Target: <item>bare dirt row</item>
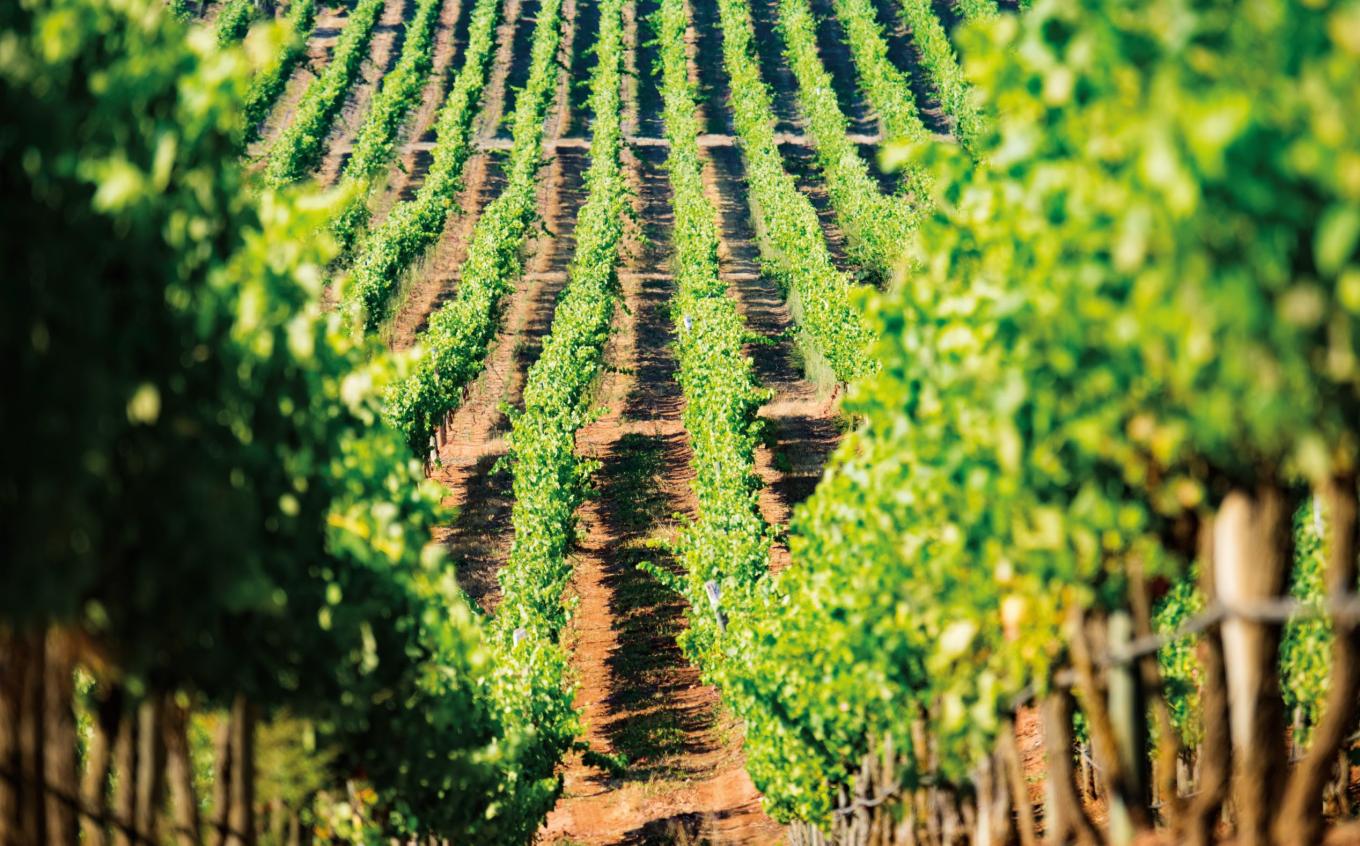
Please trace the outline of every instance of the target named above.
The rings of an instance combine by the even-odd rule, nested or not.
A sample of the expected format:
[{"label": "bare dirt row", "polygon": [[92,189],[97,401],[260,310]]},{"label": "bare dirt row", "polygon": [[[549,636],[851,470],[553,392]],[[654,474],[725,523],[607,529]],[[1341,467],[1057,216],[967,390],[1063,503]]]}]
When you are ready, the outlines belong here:
[{"label": "bare dirt row", "polygon": [[251,147],[251,155],[259,155],[268,151],[284,128],[291,122],[297,106],[307,88],[320,74],[328,63],[341,31],[349,19],[349,8],[342,4],[323,4],[319,8],[314,28],[308,39],[306,55],[294,70],[283,92],[263,127],[258,140]]},{"label": "bare dirt row", "polygon": [[[568,635],[589,748],[623,763],[624,769],[611,773],[573,757],[565,772],[564,794],[541,834],[548,843],[716,843],[771,842],[779,830],[762,814],[740,754],[740,728],[679,650],[676,638],[683,628],[683,603],[637,565],[645,560],[671,569],[677,566],[666,549],[683,515],[693,514],[689,449],[682,421],[683,399],[677,383],[669,305],[675,290],[670,268],[672,214],[662,148],[646,148],[627,155],[639,228],[630,237],[620,278],[622,299],[606,354],[609,369],[598,389],[601,417],[580,431],[577,444],[582,455],[600,462],[595,497],[582,510],[572,589],[577,608]],[[635,72],[628,87],[625,127],[661,134],[660,105],[644,17],[654,5],[646,1],[626,17],[630,70]]]},{"label": "bare dirt row", "polygon": [[[436,30],[431,74],[422,92],[421,101],[408,120],[400,138],[405,141],[418,140],[431,142],[435,140],[434,124],[454,77],[464,60],[473,0],[445,0]],[[431,154],[426,150],[404,149],[393,168],[389,169],[383,189],[375,193],[370,205],[375,223],[382,220],[398,200],[413,196],[431,162]]]}]

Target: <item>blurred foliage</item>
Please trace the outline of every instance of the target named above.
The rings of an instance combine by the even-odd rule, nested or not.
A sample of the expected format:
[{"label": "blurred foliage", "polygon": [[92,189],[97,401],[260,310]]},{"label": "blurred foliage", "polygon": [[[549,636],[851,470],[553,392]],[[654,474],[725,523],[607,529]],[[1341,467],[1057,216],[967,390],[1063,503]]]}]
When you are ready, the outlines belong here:
[{"label": "blurred foliage", "polygon": [[[539,734],[547,719],[574,726],[570,703],[561,704],[561,656],[500,662],[432,537],[441,498],[401,434],[382,423],[382,395],[407,373],[405,363],[351,337],[338,314],[320,308],[323,269],[335,253],[328,233],[337,198],[255,185],[242,170],[243,107],[254,67],[243,50],[219,47],[209,28],[186,28],[156,0],[25,0],[0,7],[0,182],[5,192],[0,247],[12,267],[0,346],[15,375],[0,430],[12,445],[0,477],[0,530],[8,555],[0,619],[17,626],[62,625],[82,629],[100,684],[120,685],[133,699],[177,691],[209,709],[243,695],[265,713],[262,795],[297,801],[320,786],[359,779],[373,792],[373,818],[385,835],[432,834],[461,842],[520,843],[537,827],[558,788],[556,753]],[[196,720],[193,743],[200,780],[205,739]]]},{"label": "blurred foliage", "polygon": [[[1065,656],[1064,624],[1070,610],[1124,607],[1126,562],[1137,560],[1148,578],[1179,577],[1193,548],[1195,521],[1234,486],[1318,481],[1356,468],[1360,266],[1360,137],[1346,128],[1360,104],[1360,6],[1353,2],[1226,4],[1170,0],[1149,3],[1041,0],[1021,16],[1003,14],[963,26],[957,36],[984,117],[968,152],[933,140],[902,146],[889,159],[930,169],[936,193],[896,286],[863,299],[881,370],[853,384],[845,408],[859,419],[813,497],[797,513],[790,541],[795,564],[753,593],[758,602],[728,624],[728,695],[748,726],[748,766],[776,816],[822,821],[877,739],[889,734],[905,759],[907,784],[929,770],[912,751],[911,722],[928,715],[939,779],[961,782],[993,744],[1000,717],[1030,684],[1041,690]],[[1305,678],[1294,686],[1300,701],[1315,701],[1309,648],[1286,653]]]}]

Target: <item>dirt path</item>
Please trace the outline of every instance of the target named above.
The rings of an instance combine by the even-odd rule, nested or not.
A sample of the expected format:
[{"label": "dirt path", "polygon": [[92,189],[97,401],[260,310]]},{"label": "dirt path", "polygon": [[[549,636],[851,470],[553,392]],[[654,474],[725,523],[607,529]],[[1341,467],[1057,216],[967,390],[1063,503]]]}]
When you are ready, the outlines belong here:
[{"label": "dirt path", "polygon": [[[759,410],[766,423],[765,441],[756,454],[756,470],[766,485],[760,493],[760,510],[767,524],[785,529],[794,507],[810,495],[840,437],[839,417],[829,389],[821,388],[804,378],[802,359],[792,338],[796,326],[777,284],[760,272],[755,235],[747,212],[743,165],[737,150],[730,148],[712,148],[705,173],[707,190],[720,212],[720,269],[750,331],[765,339],[764,343],[747,345],[759,383],[773,392],[773,398]],[[772,552],[772,566],[779,570],[788,563],[788,550],[780,542]]]},{"label": "dirt path", "polygon": [[415,0],[386,0],[384,7],[370,42],[368,54],[360,70],[359,78],[351,85],[345,103],[333,123],[327,141],[327,151],[317,175],[321,185],[334,185],[349,155],[349,151],[366,117],[369,106],[381,80],[396,64],[405,41],[406,29],[415,14]]},{"label": "dirt path", "polygon": [[[460,584],[485,610],[493,610],[500,597],[496,574],[506,559],[512,534],[510,475],[498,463],[506,455],[507,407],[518,406],[527,368],[536,360],[550,325],[557,298],[566,280],[566,271],[574,246],[575,215],[584,199],[583,178],[587,157],[583,151],[562,151],[544,168],[537,211],[545,226],[527,247],[526,270],[506,303],[501,328],[490,349],[483,374],[468,388],[464,401],[451,417],[440,450],[441,465],[433,476],[451,492],[444,503],[459,509],[452,525],[436,531],[436,540],[445,544],[457,565]],[[560,138],[569,117],[568,81],[562,73],[545,139]],[[562,55],[569,55],[573,36],[572,20],[576,0],[563,0]]]},{"label": "dirt path", "polygon": [[[796,326],[777,284],[761,273],[759,249],[750,215],[743,160],[737,148],[708,148],[704,175],[707,194],[719,212],[720,270],[750,331],[766,339],[765,343],[746,345],[759,383],[774,393],[759,413],[766,422],[765,439],[756,456],[756,470],[765,484],[758,499],[762,516],[770,526],[786,529],[793,508],[810,494],[839,438],[838,417],[830,395],[803,377],[803,361],[792,339]],[[691,44],[691,74],[699,73],[706,62],[704,36],[692,21],[688,34]],[[788,550],[781,540],[772,551],[772,568],[781,569],[788,564]],[[707,114],[719,109],[727,111],[725,98],[706,101],[702,107]],[[699,3],[692,3],[696,20]],[[709,116],[707,124],[720,123]]]},{"label": "dirt path", "polygon": [[[699,83],[706,126],[710,132],[734,133],[729,104],[729,87],[722,54],[722,37],[716,0],[692,0],[691,10],[695,25],[693,39],[697,65],[695,69]],[[777,132],[800,136],[804,134],[804,122],[797,106],[797,81],[783,56],[780,38],[774,27],[778,0],[749,0],[756,35],[755,43],[763,77],[770,91]],[[785,168],[793,178],[798,188],[814,205],[835,267],[853,274],[855,270],[847,255],[845,237],[836,220],[821,176],[815,166],[815,153],[809,146],[784,144],[780,148]]]},{"label": "dirt path", "polygon": [[[878,134],[881,130],[876,113],[859,88],[859,77],[845,31],[835,13],[833,0],[809,0],[818,23],[817,35],[820,56],[831,77],[839,105],[846,118],[850,135],[870,136]],[[879,163],[879,147],[875,144],[861,144],[858,151],[878,181],[881,192],[891,193],[897,190],[899,181],[894,175],[883,173]]]},{"label": "dirt path", "polygon": [[832,0],[811,0],[810,5],[818,22],[817,39],[820,56],[832,79],[839,106],[847,118],[850,132],[860,134],[873,134],[879,129],[877,119],[870,104],[860,91],[857,74],[845,31],[836,17]]},{"label": "dirt path", "polygon": [[578,603],[568,636],[590,748],[618,759],[625,767],[614,775],[573,758],[566,769],[564,794],[541,833],[542,842],[563,844],[771,844],[781,841],[781,829],[763,814],[741,757],[741,726],[721,706],[716,690],[702,682],[675,642],[683,627],[683,602],[637,566],[644,559],[665,567],[678,567],[664,547],[677,528],[676,514],[692,513],[690,454],[681,420],[683,401],[675,376],[669,308],[675,281],[663,267],[670,250],[671,213],[661,150],[645,150],[631,162],[647,244],[635,244],[621,279],[624,299],[606,357],[611,367],[599,388],[603,416],[578,435],[580,453],[601,463],[595,479],[599,495],[580,510],[581,543],[575,558],[572,590]]},{"label": "dirt path", "polygon": [[[764,521],[781,529],[787,526],[793,507],[807,497],[815,486],[825,462],[839,438],[838,416],[828,393],[803,377],[803,361],[792,339],[795,324],[777,284],[761,273],[759,249],[751,220],[742,155],[737,147],[706,147],[705,188],[719,213],[720,271],[750,331],[766,339],[765,343],[747,345],[758,382],[775,394],[759,413],[767,421],[764,442],[756,454],[756,469],[765,485],[758,500]],[[726,76],[712,69],[721,67],[721,35],[717,25],[715,0],[690,0],[692,22],[688,30],[691,76],[700,80],[700,91],[709,94],[701,102],[704,124],[710,128],[732,126]],[[779,569],[788,564],[788,549],[780,541],[772,551],[772,567]],[[811,157],[811,151],[803,148],[800,154]]]}]

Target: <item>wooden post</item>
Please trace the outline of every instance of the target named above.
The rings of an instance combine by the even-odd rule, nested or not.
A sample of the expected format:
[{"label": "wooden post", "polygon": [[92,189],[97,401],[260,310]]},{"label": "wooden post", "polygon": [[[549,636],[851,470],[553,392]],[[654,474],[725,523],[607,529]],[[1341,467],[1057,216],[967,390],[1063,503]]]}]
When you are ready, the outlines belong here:
[{"label": "wooden post", "polygon": [[138,755],[139,764],[136,809],[136,828],[140,836],[152,842],[159,842],[159,825],[165,792],[166,751],[164,743],[163,722],[164,701],[161,696],[152,694],[138,708],[139,727],[138,740],[140,747]]},{"label": "wooden post", "polygon": [[214,754],[216,765],[213,789],[213,846],[227,846],[232,801],[233,769],[232,722],[229,714],[221,715],[214,742]]},{"label": "wooden post", "polygon": [[1046,767],[1046,789],[1047,811],[1045,815],[1046,838],[1048,843],[1057,846],[1074,841],[1081,846],[1098,846],[1100,839],[1083,806],[1073,766],[1072,712],[1073,704],[1071,692],[1054,688],[1042,701],[1042,714]]},{"label": "wooden post", "polygon": [[20,742],[20,722],[22,691],[22,658],[19,638],[5,627],[0,627],[0,843],[23,843],[20,809],[21,795],[20,778],[21,770],[19,750]]},{"label": "wooden post", "polygon": [[[996,754],[983,757],[979,764],[974,780],[979,806],[973,838],[972,846],[997,846],[998,842],[996,832],[1003,812],[999,809],[1004,792],[999,787],[999,782],[994,771],[996,767]],[[1009,807],[1006,807],[1004,813],[1009,817]]]},{"label": "wooden post", "polygon": [[90,742],[82,778],[81,796],[90,816],[81,820],[82,846],[104,846],[108,842],[105,818],[109,811],[108,793],[113,764],[113,751],[123,707],[123,696],[120,688],[109,689],[102,681],[96,688],[97,702]]},{"label": "wooden post", "polygon": [[[1112,842],[1119,844],[1131,842],[1135,834],[1151,827],[1147,809],[1135,777],[1125,770],[1127,758],[1120,735],[1125,730],[1116,728],[1116,720],[1121,720],[1132,705],[1133,691],[1126,691],[1127,680],[1119,680],[1120,674],[1132,672],[1126,664],[1109,674],[1111,690],[1109,700],[1097,680],[1095,662],[1085,612],[1074,606],[1069,613],[1068,627],[1070,652],[1076,677],[1075,689],[1088,723],[1093,750],[1102,772],[1110,818],[1109,830]],[[1096,633],[1105,633],[1105,628],[1098,628]],[[1116,624],[1116,633],[1120,632],[1120,624]]]},{"label": "wooden post", "polygon": [[129,707],[121,714],[115,748],[116,787],[114,801],[115,824],[114,828],[114,846],[135,846],[129,833],[135,830],[136,820],[139,761],[138,722],[135,707]]},{"label": "wooden post", "polygon": [[234,846],[255,846],[254,791],[254,752],[255,714],[254,707],[239,693],[233,703],[231,715],[231,741],[233,764],[231,772],[231,810],[228,817],[228,843]]},{"label": "wooden post", "polygon": [[176,841],[182,846],[198,846],[201,842],[200,818],[187,733],[190,711],[171,696],[166,700],[164,718],[164,743],[167,765],[167,778],[171,800]]},{"label": "wooden post", "polygon": [[[1137,829],[1148,826],[1148,821],[1139,819],[1140,812],[1148,806],[1147,750],[1146,708],[1134,663],[1122,662],[1108,668],[1108,687],[1109,717],[1114,736],[1121,787],[1120,791],[1111,791],[1109,828],[1111,840],[1116,846],[1127,846],[1132,843]],[[1108,622],[1108,643],[1112,652],[1124,649],[1133,638],[1132,620],[1127,612],[1117,611],[1110,615]]]},{"label": "wooden post", "polygon": [[[1032,805],[1024,776],[1023,764],[1017,744],[1014,717],[1004,720],[999,733],[998,746],[999,759],[1002,765],[999,775],[1005,777],[1012,804],[1016,813],[1020,846],[1037,846],[1037,828]],[[1011,819],[1008,813],[1005,822],[1010,823]],[[1012,838],[1008,837],[1001,842],[1007,842]],[[1010,831],[1003,829],[1009,835]]]},{"label": "wooden post", "polygon": [[[1166,695],[1157,653],[1152,650],[1137,660],[1138,677],[1147,706],[1142,713],[1152,710],[1157,726],[1156,762],[1152,785],[1161,806],[1161,818],[1174,838],[1180,838],[1184,829],[1184,804],[1179,793],[1179,771],[1182,761],[1180,737],[1176,730]],[[1133,615],[1135,635],[1140,638],[1154,636],[1152,604],[1141,561],[1133,559],[1128,568],[1130,605]]]},{"label": "wooden post", "polygon": [[[1285,723],[1278,674],[1278,657],[1281,626],[1231,616],[1221,624],[1229,705],[1229,727],[1234,747],[1233,791],[1240,846],[1269,846],[1272,811],[1279,808],[1288,764],[1284,736]],[[1279,488],[1264,484],[1255,491],[1233,490],[1224,498],[1215,521],[1214,568],[1219,598],[1229,609],[1282,595],[1292,554],[1289,505]]]},{"label": "wooden post", "polygon": [[32,844],[47,844],[49,840],[46,823],[45,780],[45,734],[44,722],[46,699],[45,693],[46,641],[44,633],[40,631],[20,634],[24,656],[19,714],[20,798],[21,829]]},{"label": "wooden post", "polygon": [[53,627],[46,633],[46,656],[44,685],[44,735],[43,776],[46,787],[46,828],[49,841],[54,844],[78,844],[80,837],[75,802],[80,793],[77,760],[77,741],[74,708],[74,681],[75,663],[74,646],[69,634]]},{"label": "wooden post", "polygon": [[[1204,632],[1199,649],[1202,739],[1196,758],[1195,788],[1197,792],[1188,815],[1186,832],[1189,846],[1209,846],[1216,842],[1215,833],[1227,795],[1231,763],[1231,737],[1229,729],[1228,703],[1221,626],[1211,626]],[[1207,520],[1200,526],[1198,558],[1200,588],[1206,602],[1212,604],[1217,598],[1214,558],[1214,529],[1212,521]]]}]

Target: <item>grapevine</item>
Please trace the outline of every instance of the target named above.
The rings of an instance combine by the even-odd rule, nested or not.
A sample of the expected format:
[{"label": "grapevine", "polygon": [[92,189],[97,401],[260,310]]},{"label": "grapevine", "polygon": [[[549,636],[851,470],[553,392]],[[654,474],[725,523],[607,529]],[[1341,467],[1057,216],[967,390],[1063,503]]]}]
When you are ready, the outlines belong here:
[{"label": "grapevine", "polygon": [[269,152],[266,177],[271,184],[280,185],[299,179],[319,166],[324,150],[324,145],[332,124],[361,68],[379,16],[384,6],[384,0],[358,0],[333,51],[330,62],[320,76],[309,85],[292,120],[282,132]]},{"label": "grapevine", "polygon": [[[473,10],[464,61],[435,123],[436,142],[431,165],[416,197],[395,207],[384,221],[370,233],[357,252],[349,285],[351,307],[361,311],[365,329],[375,329],[390,309],[389,301],[404,271],[441,236],[461,185],[462,169],[471,151],[471,130],[486,78],[487,66],[494,44],[493,37],[499,9],[499,0],[477,0]],[[367,215],[366,206],[357,203],[338,216],[333,227],[342,242],[352,244]]]},{"label": "grapevine", "polygon": [[921,120],[908,77],[889,60],[885,42],[871,0],[835,0],[836,14],[845,31],[856,69],[858,85],[879,116],[886,138],[916,141],[925,139],[929,134]]},{"label": "grapevine", "polygon": [[966,149],[974,150],[983,129],[983,120],[975,103],[970,99],[969,86],[965,80],[957,56],[942,25],[934,13],[929,0],[898,0],[905,21],[909,27],[927,73],[936,90],[943,109],[952,120],[955,134]]},{"label": "grapevine", "polygon": [[803,343],[814,362],[824,362],[836,380],[847,381],[870,369],[864,351],[871,337],[859,317],[850,309],[849,298],[852,282],[833,267],[815,211],[787,173],[774,136],[774,122],[768,93],[753,55],[753,27],[745,0],[719,0],[724,62],[730,81],[734,121],[746,160],[753,214],[767,237],[762,251],[772,271],[789,292],[790,306],[799,322]]},{"label": "grapevine", "polygon": [[332,225],[343,252],[348,251],[368,217],[368,200],[380,175],[393,159],[400,130],[411,110],[420,98],[422,89],[432,68],[435,33],[443,0],[421,0],[402,47],[401,55],[394,69],[383,78],[381,87],[374,97],[354,142],[352,154],[346,163],[341,182],[344,204]]},{"label": "grapevine", "polygon": [[726,656],[706,586],[710,582],[718,586],[725,615],[740,616],[748,596],[768,566],[769,538],[754,501],[759,484],[752,462],[759,431],[755,413],[769,395],[757,387],[749,357],[742,351],[747,332],[718,272],[717,211],[704,192],[695,91],[688,78],[685,45],[686,16],[684,0],[664,0],[653,19],[659,45],[666,136],[671,145],[666,163],[676,219],[675,272],[678,288],[672,314],[677,327],[678,378],[686,400],[684,423],[693,453],[694,489],[699,509],[695,519],[684,527],[675,546],[686,576],[683,580],[655,571],[686,597],[691,607],[683,645],[709,678],[720,681]]},{"label": "grapevine", "polygon": [[316,17],[316,0],[291,0],[288,13],[283,25],[282,44],[276,55],[255,74],[243,104],[246,140],[252,141],[258,138],[262,126],[270,111],[282,94],[293,71],[306,53],[307,39]]},{"label": "grapevine", "polygon": [[852,258],[877,278],[888,278],[895,266],[912,224],[912,206],[900,198],[881,194],[858,149],[847,137],[847,123],[835,97],[832,81],[818,54],[815,23],[807,0],[780,0],[779,30],[784,39],[786,56],[798,82],[799,101],[815,146],[818,161],[837,219],[848,239]]},{"label": "grapevine", "polygon": [[242,40],[248,31],[255,8],[253,0],[228,0],[218,14],[215,24],[218,43],[224,46]]},{"label": "grapevine", "polygon": [[529,79],[518,98],[512,121],[512,147],[506,168],[508,180],[503,193],[487,207],[474,227],[456,298],[430,317],[428,330],[420,337],[421,350],[412,375],[389,392],[387,414],[394,425],[404,432],[411,447],[418,452],[427,446],[437,424],[460,402],[462,389],[482,368],[487,348],[498,322],[500,301],[522,268],[521,249],[535,214],[536,178],[541,162],[544,124],[557,76],[558,20],[562,0],[545,0],[534,28]]},{"label": "grapevine", "polygon": [[557,304],[550,332],[539,358],[527,373],[523,410],[515,417],[510,438],[515,498],[512,519],[515,531],[507,565],[500,574],[504,597],[496,615],[501,626],[522,626],[537,636],[555,639],[565,621],[560,598],[571,569],[566,559],[572,538],[573,514],[582,499],[588,466],[575,457],[576,433],[588,418],[589,390],[601,370],[605,342],[617,295],[616,267],[628,201],[619,159],[621,144],[620,112],[621,0],[611,0],[601,7],[601,24],[595,48],[599,60],[592,76],[592,115],[591,164],[585,179],[589,194],[577,217],[576,250],[570,269],[568,286]]}]

